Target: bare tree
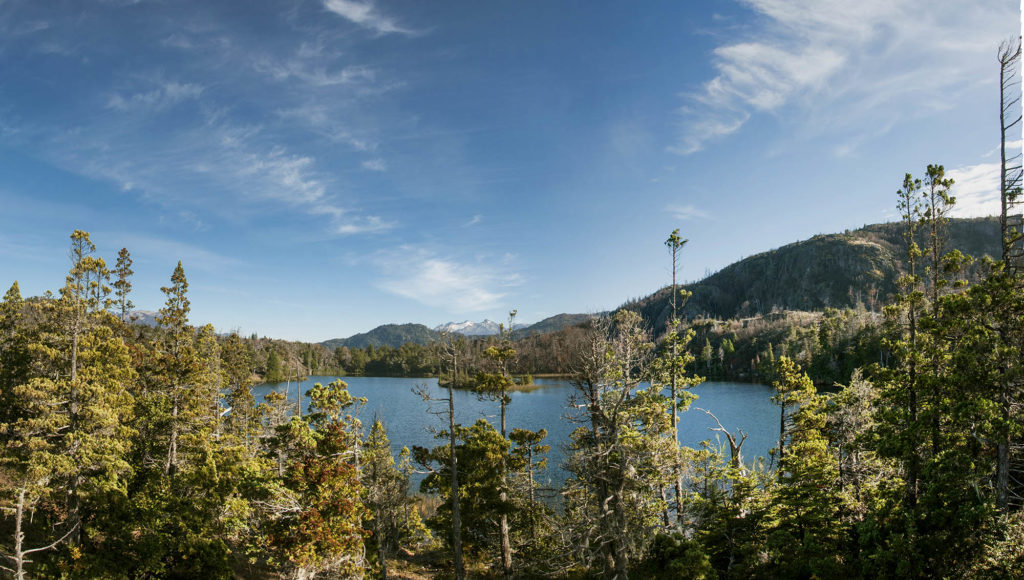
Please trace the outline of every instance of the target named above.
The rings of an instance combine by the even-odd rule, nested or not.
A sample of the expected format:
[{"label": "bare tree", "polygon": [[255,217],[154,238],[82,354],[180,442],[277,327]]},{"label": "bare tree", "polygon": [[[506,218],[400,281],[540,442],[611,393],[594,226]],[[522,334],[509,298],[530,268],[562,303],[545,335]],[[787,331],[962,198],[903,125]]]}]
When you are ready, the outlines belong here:
[{"label": "bare tree", "polygon": [[[1024,235],[1020,230],[1020,215],[1016,213],[1020,198],[1022,182],[1022,156],[1019,145],[1015,154],[1007,154],[1007,134],[1021,123],[1021,38],[1014,40],[1003,42],[998,49],[998,60],[1000,64],[1000,86],[1001,168],[1000,191],[1001,208],[1000,221],[1002,236],[1002,259],[1011,272],[1016,273],[1022,253],[1019,243]],[[1019,127],[1016,136],[1020,137]]]},{"label": "bare tree", "polygon": [[613,319],[596,319],[592,321],[588,339],[582,342],[577,353],[573,379],[574,390],[570,397],[571,419],[581,424],[573,433],[566,469],[575,475],[566,484],[567,523],[576,530],[577,546],[584,561],[601,569],[606,578],[627,579],[629,563],[640,555],[659,526],[650,526],[664,508],[658,492],[670,483],[676,443],[671,438],[668,404],[657,387],[642,389],[642,382],[648,377],[652,346],[637,313],[621,310]]},{"label": "bare tree", "polygon": [[417,391],[425,401],[447,403],[447,409],[443,411],[430,411],[438,416],[447,416],[448,422],[449,451],[448,455],[450,480],[452,519],[452,539],[453,561],[457,580],[464,580],[466,576],[461,535],[462,523],[461,518],[456,445],[456,428],[453,389],[458,376],[459,363],[465,358],[465,338],[444,332],[436,345],[440,362],[439,385],[444,377],[446,366],[449,373],[449,378],[446,383],[448,396],[440,399],[432,396],[424,385]]},{"label": "bare tree", "polygon": [[[1019,144],[1014,155],[1007,152],[1008,133],[1016,127],[1018,140],[1021,135],[1021,37],[1001,43],[997,55],[1000,66],[1000,96],[1001,158],[1000,195],[1001,205],[1000,222],[1002,238],[1002,260],[1007,272],[1014,280],[1014,285],[1020,287],[1020,273],[1024,251],[1021,242],[1023,238],[1021,216],[1018,212],[1022,188],[1022,155]],[[1018,487],[1024,485],[1024,445],[1014,445],[1010,438],[1010,429],[1004,429],[997,442],[996,501],[998,509],[1005,512],[1009,507],[1011,492],[1011,480],[1015,480]],[[1000,387],[999,403],[1003,421],[1008,424],[1020,405],[1021,386],[1018,381],[1012,380]],[[1007,338],[1005,325],[1000,325],[1000,338],[1005,342]]]}]

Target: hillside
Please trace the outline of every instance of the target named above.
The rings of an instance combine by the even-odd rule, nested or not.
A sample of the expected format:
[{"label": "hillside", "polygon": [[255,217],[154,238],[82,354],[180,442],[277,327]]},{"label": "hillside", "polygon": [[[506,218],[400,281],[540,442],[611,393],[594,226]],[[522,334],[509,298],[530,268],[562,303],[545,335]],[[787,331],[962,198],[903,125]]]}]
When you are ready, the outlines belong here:
[{"label": "hillside", "polygon": [[435,341],[441,334],[421,324],[413,324],[388,324],[377,327],[370,331],[354,335],[350,337],[333,339],[321,342],[322,345],[332,349],[342,347],[358,348],[389,346],[397,348],[403,344],[410,343],[425,345]]},{"label": "hillside", "polygon": [[[845,308],[860,305],[871,311],[877,310],[896,292],[896,281],[904,271],[904,244],[901,225],[897,223],[868,225],[860,229],[839,234],[820,235],[746,258],[728,266],[699,282],[683,285],[692,294],[683,311],[685,317],[739,318],[779,310],[819,311],[827,307]],[[952,219],[949,225],[947,249],[955,248],[975,257],[999,255],[999,227],[997,218]],[[639,312],[654,328],[663,328],[671,315],[670,290],[667,286],[647,297],[626,303],[623,307]]]},{"label": "hillside", "polygon": [[584,323],[593,316],[590,314],[569,314],[563,313],[546,318],[538,322],[533,324],[515,328],[513,334],[514,338],[519,338],[532,335],[543,334],[554,332],[573,326]]}]

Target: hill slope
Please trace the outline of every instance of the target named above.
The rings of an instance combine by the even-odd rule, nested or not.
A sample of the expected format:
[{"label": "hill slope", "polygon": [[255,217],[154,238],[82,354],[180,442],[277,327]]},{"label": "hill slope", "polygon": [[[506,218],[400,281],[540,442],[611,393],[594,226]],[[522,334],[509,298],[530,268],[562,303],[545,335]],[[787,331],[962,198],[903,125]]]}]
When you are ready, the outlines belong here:
[{"label": "hill slope", "polygon": [[425,345],[437,340],[440,334],[421,324],[385,324],[365,333],[357,334],[347,338],[340,338],[324,341],[320,344],[332,349],[341,347],[364,348],[371,345],[375,347],[385,346],[398,347],[406,343],[413,343]]},{"label": "hill slope", "polygon": [[519,338],[532,335],[554,332],[583,323],[589,320],[593,316],[590,314],[571,314],[563,313],[546,318],[538,322],[533,324],[515,328],[513,334],[514,338]]},{"label": "hill slope", "polygon": [[[693,294],[682,312],[686,318],[705,316],[720,318],[734,318],[768,313],[774,309],[815,311],[830,307],[855,307],[858,303],[870,310],[876,310],[896,292],[896,281],[904,271],[905,244],[902,238],[903,227],[897,223],[870,225],[847,233],[822,235],[746,258],[730,265],[701,281],[682,286]],[[984,255],[997,256],[999,251],[999,227],[997,218],[952,219],[949,225],[947,249],[955,248],[975,257]],[[670,288],[666,287],[647,297],[627,303],[622,307],[639,312],[653,328],[664,328],[671,313]]]}]

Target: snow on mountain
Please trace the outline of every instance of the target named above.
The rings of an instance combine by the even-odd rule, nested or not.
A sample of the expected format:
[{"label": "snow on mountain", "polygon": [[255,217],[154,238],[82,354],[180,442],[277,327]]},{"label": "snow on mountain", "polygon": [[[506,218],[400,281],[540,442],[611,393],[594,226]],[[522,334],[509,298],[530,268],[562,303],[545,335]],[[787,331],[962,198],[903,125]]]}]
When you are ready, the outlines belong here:
[{"label": "snow on mountain", "polygon": [[475,322],[467,320],[461,323],[451,322],[437,326],[434,330],[441,332],[457,333],[469,336],[474,336],[495,335],[499,333],[499,323],[486,319],[481,322]]}]

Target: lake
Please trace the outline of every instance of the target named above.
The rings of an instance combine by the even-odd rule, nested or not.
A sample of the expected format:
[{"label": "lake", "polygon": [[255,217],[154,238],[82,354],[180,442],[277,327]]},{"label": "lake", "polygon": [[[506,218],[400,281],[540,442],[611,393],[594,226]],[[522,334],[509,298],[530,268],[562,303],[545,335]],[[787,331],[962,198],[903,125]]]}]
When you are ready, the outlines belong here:
[{"label": "lake", "polygon": [[[773,390],[766,385],[726,382],[706,382],[692,389],[699,397],[688,412],[680,413],[679,440],[684,445],[697,448],[701,441],[709,439],[720,446],[725,438],[710,430],[716,423],[696,407],[707,409],[716,415],[725,427],[734,432],[740,428],[749,435],[743,447],[743,455],[747,463],[759,456],[766,456],[777,441],[778,409],[770,400]],[[447,411],[447,402],[436,401],[429,404],[412,391],[424,384],[433,398],[447,397],[447,390],[439,387],[435,378],[341,377],[354,396],[368,398],[359,416],[367,433],[375,417],[380,417],[386,426],[395,456],[403,446],[433,447],[442,444],[432,434],[448,425],[446,417],[431,415],[428,410]],[[560,487],[566,476],[560,466],[564,456],[564,446],[577,425],[566,418],[569,413],[567,406],[572,387],[567,381],[554,379],[537,379],[538,389],[511,393],[512,402],[508,410],[508,429],[519,427],[535,431],[543,428],[548,430],[547,444],[551,446],[547,475],[541,478],[550,487]],[[498,428],[500,419],[498,403],[480,399],[470,391],[454,390],[457,424],[470,425],[483,416]],[[263,396],[273,390],[288,391],[290,401],[296,401],[296,383],[260,384],[252,389],[258,403],[263,401]],[[301,383],[304,410],[309,407],[305,392],[317,382],[326,384],[338,378],[331,376],[314,376]]]}]

